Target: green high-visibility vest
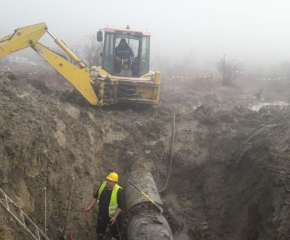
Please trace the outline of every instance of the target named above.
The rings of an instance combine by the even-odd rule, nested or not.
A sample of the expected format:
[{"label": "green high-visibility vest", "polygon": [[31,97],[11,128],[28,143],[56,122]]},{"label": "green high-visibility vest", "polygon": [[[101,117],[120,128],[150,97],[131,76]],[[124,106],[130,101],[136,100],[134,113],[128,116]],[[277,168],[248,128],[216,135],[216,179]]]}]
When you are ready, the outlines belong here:
[{"label": "green high-visibility vest", "polygon": [[[109,210],[109,217],[113,217],[118,207],[117,198],[117,193],[120,188],[122,189],[122,187],[121,187],[117,184],[116,183],[113,189],[111,197],[108,212]],[[102,192],[106,186],[106,182],[107,181],[103,182],[99,189],[98,194],[98,201],[99,203],[100,196]]]}]

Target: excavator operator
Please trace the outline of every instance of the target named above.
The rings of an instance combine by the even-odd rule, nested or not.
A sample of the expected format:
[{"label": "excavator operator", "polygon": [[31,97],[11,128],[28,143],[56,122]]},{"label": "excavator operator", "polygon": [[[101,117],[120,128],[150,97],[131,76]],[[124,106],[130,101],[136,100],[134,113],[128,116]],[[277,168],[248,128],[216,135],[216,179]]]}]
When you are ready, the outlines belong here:
[{"label": "excavator operator", "polygon": [[120,73],[121,72],[122,64],[129,66],[132,64],[132,61],[134,57],[134,54],[130,46],[129,46],[124,38],[123,37],[120,41],[119,45],[115,48],[115,71],[116,73]]},{"label": "excavator operator", "polygon": [[120,231],[121,213],[124,208],[124,200],[123,189],[117,184],[118,180],[118,173],[112,172],[106,177],[106,181],[102,183],[96,192],[89,206],[84,210],[84,214],[88,214],[88,213],[95,203],[97,202],[98,216],[97,222],[97,226],[96,230],[98,235],[98,240],[102,240],[106,233],[107,224],[109,226],[111,235],[118,240],[120,239]]}]

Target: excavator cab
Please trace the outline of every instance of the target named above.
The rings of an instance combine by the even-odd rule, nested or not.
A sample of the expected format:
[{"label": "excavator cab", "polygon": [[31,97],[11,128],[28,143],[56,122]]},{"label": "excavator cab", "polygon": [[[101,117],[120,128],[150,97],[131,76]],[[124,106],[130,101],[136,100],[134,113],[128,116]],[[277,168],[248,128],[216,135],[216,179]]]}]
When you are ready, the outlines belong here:
[{"label": "excavator cab", "polygon": [[[149,31],[131,30],[127,25],[127,29],[120,29],[108,27],[104,29],[105,37],[103,55],[102,68],[109,73],[115,76],[132,77],[138,78],[144,75],[149,72],[150,43],[150,37],[151,33]],[[121,40],[125,41],[129,48],[132,50],[133,54],[128,61],[120,58],[116,55],[116,48],[121,44]]]}]

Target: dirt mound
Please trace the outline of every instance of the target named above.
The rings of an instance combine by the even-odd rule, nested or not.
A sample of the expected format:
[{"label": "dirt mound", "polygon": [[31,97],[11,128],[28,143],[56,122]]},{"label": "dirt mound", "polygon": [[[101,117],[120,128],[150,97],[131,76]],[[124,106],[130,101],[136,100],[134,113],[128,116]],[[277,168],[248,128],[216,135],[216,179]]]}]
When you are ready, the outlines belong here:
[{"label": "dirt mound", "polygon": [[[270,106],[261,108],[258,112],[249,109],[256,101],[249,95],[245,96],[242,89],[211,89],[208,85],[197,90],[191,87],[168,85],[162,86],[161,104],[157,117],[153,117],[151,110],[124,105],[101,108],[90,106],[78,93],[71,91],[64,92],[49,88],[40,80],[26,78],[12,73],[0,74],[0,187],[13,199],[25,204],[24,211],[42,228],[44,220],[44,187],[47,187],[47,231],[51,239],[58,238],[64,225],[70,187],[74,176],[75,182],[69,226],[76,239],[95,239],[95,211],[89,218],[80,214],[92,198],[93,194],[108,172],[117,171],[121,178],[120,185],[124,185],[126,174],[140,167],[152,173],[159,189],[164,185],[168,170],[171,140],[172,116],[176,113],[176,133],[173,163],[168,189],[162,194],[164,203],[183,225],[183,230],[175,235],[175,239],[193,239],[222,240],[239,239],[244,240],[267,239],[290,239],[290,224],[288,218],[289,192],[289,126],[290,112],[288,107]],[[15,229],[14,222],[9,220],[9,215],[0,213],[0,239],[30,239],[19,232],[7,233],[6,229]]]}]

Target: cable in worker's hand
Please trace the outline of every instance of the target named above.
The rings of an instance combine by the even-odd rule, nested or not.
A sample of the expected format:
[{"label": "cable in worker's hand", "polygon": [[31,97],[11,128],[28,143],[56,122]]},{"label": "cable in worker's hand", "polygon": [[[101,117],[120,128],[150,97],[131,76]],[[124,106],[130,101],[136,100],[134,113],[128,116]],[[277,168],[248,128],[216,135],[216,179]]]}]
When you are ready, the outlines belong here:
[{"label": "cable in worker's hand", "polygon": [[121,240],[121,236],[118,224],[117,220],[116,222],[117,228],[119,236],[119,240]]}]

